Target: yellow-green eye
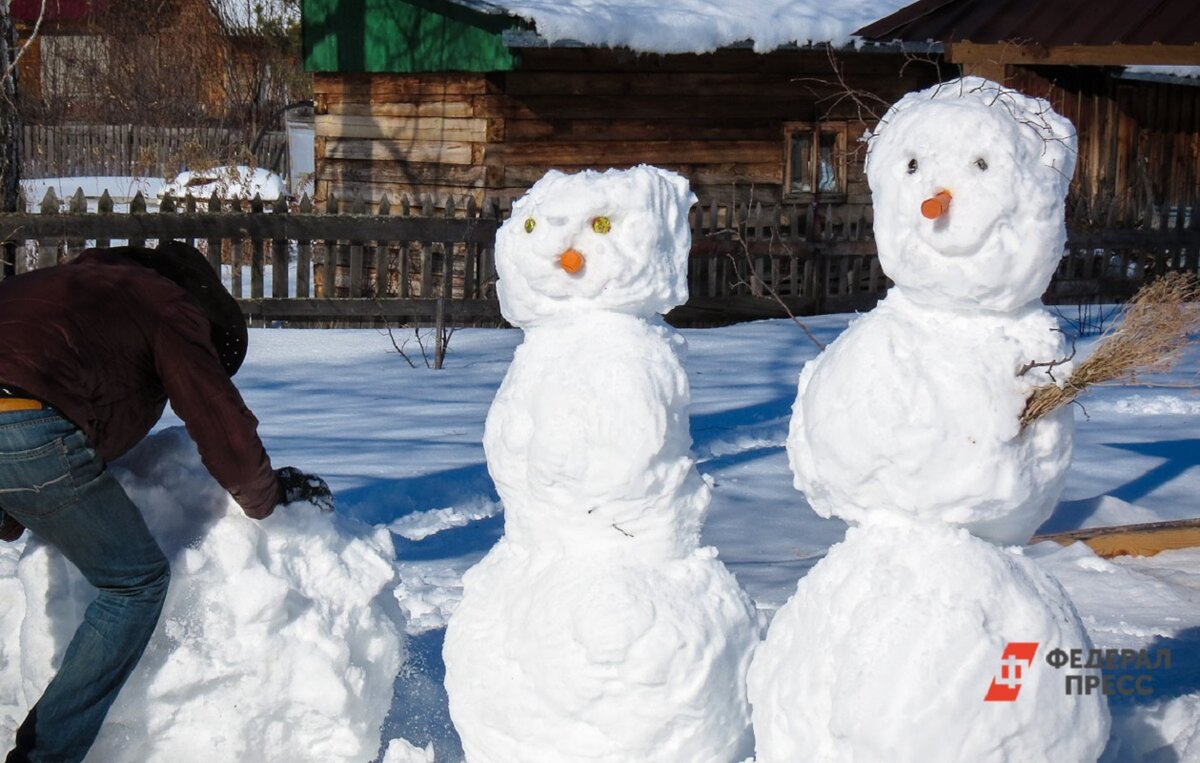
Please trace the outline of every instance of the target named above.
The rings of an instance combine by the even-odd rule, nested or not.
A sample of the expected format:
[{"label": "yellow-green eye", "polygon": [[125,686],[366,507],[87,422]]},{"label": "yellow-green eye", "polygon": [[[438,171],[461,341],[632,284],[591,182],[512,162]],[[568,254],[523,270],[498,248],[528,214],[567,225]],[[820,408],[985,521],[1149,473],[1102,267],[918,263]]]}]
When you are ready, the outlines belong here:
[{"label": "yellow-green eye", "polygon": [[532,218],[527,218],[524,222],[524,229],[526,233],[532,233],[536,226],[536,221]]},{"label": "yellow-green eye", "polygon": [[593,218],[592,225],[593,231],[600,234],[608,234],[611,230],[611,223],[608,217],[604,216]]}]

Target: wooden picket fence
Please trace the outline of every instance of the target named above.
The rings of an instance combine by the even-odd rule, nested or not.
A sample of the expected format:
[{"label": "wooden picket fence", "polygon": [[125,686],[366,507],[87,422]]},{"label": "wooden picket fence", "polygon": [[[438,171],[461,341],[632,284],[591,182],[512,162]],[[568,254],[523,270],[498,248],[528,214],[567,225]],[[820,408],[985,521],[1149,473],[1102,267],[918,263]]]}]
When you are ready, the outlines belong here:
[{"label": "wooden picket fence", "polygon": [[[34,211],[0,215],[0,241],[6,242],[2,276],[68,261],[86,246],[151,245],[162,239],[182,239],[204,251],[254,325],[357,326],[431,323],[439,316],[453,325],[499,325],[502,321],[495,293],[494,240],[505,212],[495,202],[479,206],[473,200],[385,198],[369,209],[364,201],[314,203],[306,197],[297,203],[164,197],[157,212],[148,212],[145,198],[135,197],[128,213],[115,214],[107,193],[92,213],[81,191],[63,203],[50,191]],[[690,301],[667,316],[675,325],[717,325],[741,320],[870,309],[891,286],[876,258],[869,205],[775,206],[712,203],[691,209]],[[1127,298],[1146,278],[1170,270],[1199,270],[1200,228],[1194,206],[1174,212],[1153,230],[1072,232],[1067,253],[1045,298],[1048,303],[1111,302]]]}]

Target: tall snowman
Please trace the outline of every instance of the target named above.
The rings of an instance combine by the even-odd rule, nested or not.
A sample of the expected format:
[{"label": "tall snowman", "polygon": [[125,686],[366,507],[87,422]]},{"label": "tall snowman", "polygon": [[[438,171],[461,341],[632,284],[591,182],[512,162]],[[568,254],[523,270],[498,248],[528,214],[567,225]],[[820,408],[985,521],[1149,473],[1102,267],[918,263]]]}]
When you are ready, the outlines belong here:
[{"label": "tall snowman", "polygon": [[689,455],[689,384],[680,360],[686,345],[658,316],[687,299],[688,209],[695,200],[685,178],[642,165],[626,171],[549,173],[518,201],[497,236],[498,295],[504,316],[526,332],[487,417],[484,442],[489,469],[505,505],[505,534],[484,559],[464,576],[463,598],[448,625],[444,650],[451,717],[462,739],[468,763],[681,763],[740,761],[752,752],[744,677],[759,636],[752,604],[711,548],[699,547],[699,533],[711,494]]},{"label": "tall snowman", "polygon": [[1095,761],[1105,746],[1110,720],[1104,696],[1067,695],[1065,675],[1044,660],[1050,650],[1088,648],[1088,637],[1064,589],[1011,544],[1023,544],[1054,509],[1071,455],[1072,413],[1067,408],[1022,431],[1018,418],[1033,387],[1065,378],[1070,369],[1062,335],[1040,301],[1064,249],[1064,201],[1076,154],[1075,130],[1047,104],[980,78],[965,78],[907,95],[891,108],[870,138],[866,170],[874,199],[876,237],[881,265],[896,285],[875,310],[857,320],[801,373],[787,448],[796,483],[818,515],[843,517],[851,525],[844,540],[800,582],[793,597],[779,610],[750,670],[749,683],[759,763],[806,761]]}]

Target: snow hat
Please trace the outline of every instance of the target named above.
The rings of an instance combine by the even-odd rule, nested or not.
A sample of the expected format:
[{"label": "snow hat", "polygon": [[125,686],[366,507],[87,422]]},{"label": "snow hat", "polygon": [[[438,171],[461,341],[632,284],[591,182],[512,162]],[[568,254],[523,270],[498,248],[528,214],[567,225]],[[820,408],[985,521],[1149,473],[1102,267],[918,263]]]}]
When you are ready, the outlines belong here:
[{"label": "snow hat", "polygon": [[876,239],[882,268],[910,299],[929,305],[1010,311],[1039,299],[1062,257],[1065,240],[1064,204],[1077,153],[1077,136],[1070,121],[1054,112],[1049,103],[978,77],[966,77],[903,96],[886,114],[869,137],[866,173],[873,195]]},{"label": "snow hat", "polygon": [[230,377],[234,376],[244,360],[248,345],[248,333],[246,321],[237,302],[226,289],[205,256],[194,247],[177,241],[165,241],[154,250],[138,247],[124,247],[125,253],[140,263],[153,269],[185,290],[206,315],[211,326],[211,338],[222,365]]},{"label": "snow hat", "polygon": [[664,313],[688,300],[687,277],[691,235],[687,212],[696,199],[687,180],[679,174],[647,165],[624,170],[584,171],[570,175],[552,169],[512,205],[512,214],[498,232],[496,245],[497,289],[502,313],[511,324],[524,327],[552,318],[594,311],[606,311],[646,317]]}]

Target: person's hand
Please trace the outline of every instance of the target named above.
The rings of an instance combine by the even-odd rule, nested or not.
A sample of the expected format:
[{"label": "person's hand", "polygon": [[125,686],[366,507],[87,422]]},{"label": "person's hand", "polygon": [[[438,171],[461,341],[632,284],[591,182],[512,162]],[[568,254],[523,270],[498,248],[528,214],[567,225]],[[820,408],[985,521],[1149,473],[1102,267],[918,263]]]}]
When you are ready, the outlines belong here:
[{"label": "person's hand", "polygon": [[318,476],[305,473],[294,467],[289,466],[274,470],[284,496],[283,503],[288,504],[300,501],[306,501],[312,504],[324,512],[332,512],[334,508],[334,500],[331,492],[326,482]]},{"label": "person's hand", "polygon": [[18,540],[23,533],[25,528],[17,521],[0,510],[0,540],[7,542],[12,542]]}]

